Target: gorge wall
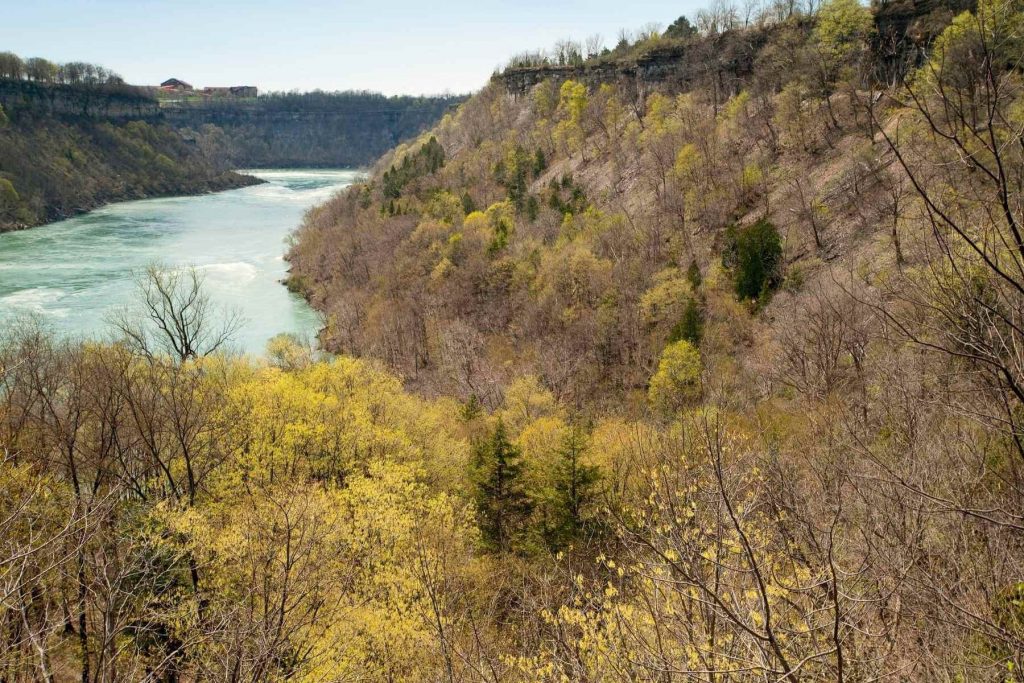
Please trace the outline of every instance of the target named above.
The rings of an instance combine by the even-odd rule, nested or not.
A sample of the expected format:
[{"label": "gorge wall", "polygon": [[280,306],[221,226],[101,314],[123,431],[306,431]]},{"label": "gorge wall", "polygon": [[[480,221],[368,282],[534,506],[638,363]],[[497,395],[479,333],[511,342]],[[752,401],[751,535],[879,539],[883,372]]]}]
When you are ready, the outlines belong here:
[{"label": "gorge wall", "polygon": [[89,211],[111,202],[169,195],[196,194],[233,188],[259,182],[254,178],[234,173],[227,165],[205,155],[163,120],[157,103],[138,89],[124,86],[75,86],[17,81],[0,81],[0,231],[30,227]]},{"label": "gorge wall", "polygon": [[241,186],[259,181],[233,172],[234,168],[271,167],[353,167],[369,165],[391,147],[431,126],[463,97],[389,97],[368,93],[320,93],[268,95],[255,100],[223,100],[209,103],[161,105],[149,89],[123,85],[69,85],[0,78],[0,231],[28,227],[78,214],[110,202],[158,196],[205,193]]},{"label": "gorge wall", "polygon": [[151,120],[160,119],[159,104],[142,89],[129,86],[111,86],[93,87],[45,83],[22,80],[0,79],[0,101],[9,119],[34,119],[50,116],[126,120],[134,119]]},{"label": "gorge wall", "polygon": [[369,93],[306,93],[263,96],[254,101],[230,101],[165,106],[162,111],[163,120],[181,132],[185,139],[197,145],[207,156],[220,159],[234,167],[351,167],[367,166],[401,141],[414,137],[434,124],[449,110],[457,106],[465,98],[453,96],[431,97],[390,97]]}]

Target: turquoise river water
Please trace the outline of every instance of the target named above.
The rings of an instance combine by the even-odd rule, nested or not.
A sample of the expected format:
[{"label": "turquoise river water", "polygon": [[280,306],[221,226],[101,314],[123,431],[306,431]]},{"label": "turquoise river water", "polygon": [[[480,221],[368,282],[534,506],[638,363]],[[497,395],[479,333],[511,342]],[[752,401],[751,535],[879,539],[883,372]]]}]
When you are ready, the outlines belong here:
[{"label": "turquoise river water", "polygon": [[317,315],[300,298],[288,292],[279,282],[287,273],[285,238],[299,225],[305,211],[354,181],[359,173],[345,170],[260,170],[247,172],[266,180],[265,184],[203,196],[156,199],[118,203],[75,218],[32,229],[0,235],[0,328],[25,315],[38,317],[58,333],[78,337],[104,336],[109,329],[105,320],[112,310],[131,304],[136,291],[133,274],[154,261],[173,266],[195,265],[202,271],[210,298],[218,305],[240,310],[246,322],[233,341],[235,350],[261,354],[268,339],[282,331],[312,336],[320,324]]}]

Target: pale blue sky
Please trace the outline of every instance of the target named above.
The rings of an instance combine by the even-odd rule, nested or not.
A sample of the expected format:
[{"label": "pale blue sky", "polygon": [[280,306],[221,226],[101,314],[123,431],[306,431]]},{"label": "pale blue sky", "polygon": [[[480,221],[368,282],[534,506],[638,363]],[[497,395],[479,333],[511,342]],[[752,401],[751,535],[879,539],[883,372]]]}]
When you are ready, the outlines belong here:
[{"label": "pale blue sky", "polygon": [[516,52],[548,46],[564,36],[581,40],[596,32],[613,44],[620,28],[635,29],[654,21],[665,26],[682,14],[692,15],[704,0],[562,0],[457,0],[446,2],[399,0],[176,0],[6,0],[0,23],[0,49],[60,61],[90,61],[113,69],[132,83],[153,84],[173,75],[197,86],[252,84],[264,89],[367,89],[393,93],[466,92],[483,86],[493,69]]}]

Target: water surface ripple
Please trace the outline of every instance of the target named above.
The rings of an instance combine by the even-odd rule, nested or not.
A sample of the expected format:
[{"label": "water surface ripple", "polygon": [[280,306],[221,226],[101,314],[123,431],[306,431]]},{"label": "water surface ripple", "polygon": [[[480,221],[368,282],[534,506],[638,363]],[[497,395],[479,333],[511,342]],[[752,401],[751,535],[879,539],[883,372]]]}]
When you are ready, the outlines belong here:
[{"label": "water surface ripple", "polygon": [[279,282],[288,270],[283,258],[286,236],[298,226],[305,211],[354,181],[359,173],[345,170],[262,170],[245,172],[262,177],[268,183],[204,196],[154,199],[113,204],[82,216],[29,230],[0,234],[0,327],[27,313],[38,315],[59,333],[79,337],[103,335],[107,329],[105,317],[110,311],[131,302],[134,295],[133,272],[156,260],[175,266],[195,265],[204,272],[208,290],[216,304],[240,309],[247,323],[234,339],[236,349],[261,354],[268,339],[282,331],[312,335],[319,324],[315,313],[297,296],[290,294]]}]

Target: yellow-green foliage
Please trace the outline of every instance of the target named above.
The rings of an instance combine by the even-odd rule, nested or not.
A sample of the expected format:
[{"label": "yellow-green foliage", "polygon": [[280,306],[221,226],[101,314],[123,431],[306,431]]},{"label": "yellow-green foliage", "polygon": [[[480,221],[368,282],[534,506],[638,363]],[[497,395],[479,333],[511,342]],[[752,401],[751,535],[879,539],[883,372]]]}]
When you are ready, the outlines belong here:
[{"label": "yellow-green foliage", "polygon": [[651,379],[648,391],[649,398],[653,406],[662,411],[668,413],[675,411],[699,398],[702,367],[699,351],[688,341],[681,340],[668,345],[663,351],[657,370]]},{"label": "yellow-green foliage", "polygon": [[643,294],[640,300],[640,310],[643,320],[651,325],[655,325],[667,323],[674,324],[680,317],[687,298],[692,293],[692,287],[683,274],[676,268],[669,268],[655,275],[654,280],[655,284]]},{"label": "yellow-green foliage", "polygon": [[430,199],[425,208],[424,213],[425,215],[442,221],[449,224],[453,224],[459,219],[463,217],[462,205],[460,199],[453,194],[449,192],[442,191],[437,193]]},{"label": "yellow-green foliage", "polygon": [[814,31],[814,37],[819,47],[831,61],[838,62],[847,59],[852,52],[863,47],[865,39],[874,31],[874,21],[868,8],[856,0],[827,0],[820,9]]},{"label": "yellow-green foliage", "polygon": [[560,419],[564,416],[563,409],[549,390],[544,388],[536,376],[526,376],[518,378],[512,382],[506,391],[500,416],[512,434],[519,434],[530,423],[541,418],[551,418]]},{"label": "yellow-green foliage", "polygon": [[568,79],[562,85],[559,92],[558,112],[561,120],[556,127],[554,133],[555,138],[563,143],[570,154],[581,151],[585,135],[582,126],[582,118],[588,102],[588,93],[585,85]]},{"label": "yellow-green foliage", "polygon": [[[280,337],[272,343],[279,368],[244,360],[209,357],[176,366],[165,359],[141,359],[118,347],[90,345],[65,358],[73,377],[94,372],[90,391],[109,396],[117,381],[126,382],[127,404],[140,422],[111,422],[90,403],[81,420],[83,454],[110,428],[124,439],[146,438],[159,465],[132,450],[139,485],[151,497],[145,502],[101,503],[135,581],[132,589],[141,609],[151,599],[165,633],[189,642],[190,664],[215,679],[230,678],[232,670],[257,680],[425,680],[443,664],[446,637],[456,637],[456,581],[471,581],[476,534],[472,510],[460,493],[469,463],[469,444],[463,437],[458,405],[448,400],[425,401],[404,393],[398,380],[366,362],[345,358],[318,363],[300,353],[295,341]],[[74,500],[81,499],[67,480],[6,459],[0,461],[0,513],[4,518],[5,541],[12,533],[29,548],[44,534],[97,533],[88,520],[77,521]],[[4,446],[38,454],[48,436],[42,428],[24,428]],[[143,663],[161,667],[160,658],[147,660],[132,647],[112,656],[128,670]],[[147,564],[146,552],[171,565],[167,577]],[[183,488],[179,496],[165,486],[172,480]],[[0,566],[0,578],[12,578],[8,564]],[[0,621],[13,614],[6,604],[0,608]],[[95,485],[106,490],[116,482],[98,479]],[[158,596],[151,580],[168,584]],[[48,635],[56,647],[61,635]],[[131,644],[124,631],[117,638]]]}]

